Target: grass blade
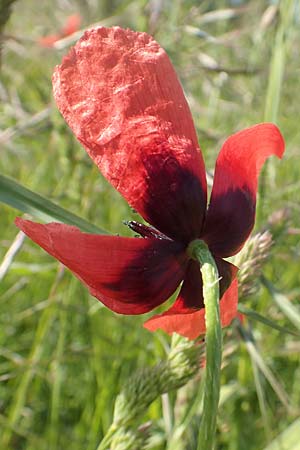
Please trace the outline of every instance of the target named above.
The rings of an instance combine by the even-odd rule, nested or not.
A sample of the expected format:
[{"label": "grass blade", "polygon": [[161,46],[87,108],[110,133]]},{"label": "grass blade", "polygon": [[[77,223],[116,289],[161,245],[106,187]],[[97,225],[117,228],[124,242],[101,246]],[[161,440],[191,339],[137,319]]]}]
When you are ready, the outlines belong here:
[{"label": "grass blade", "polygon": [[290,425],[270,443],[264,450],[299,450],[299,438],[300,422],[300,418],[298,418]]},{"label": "grass blade", "polygon": [[263,358],[256,347],[254,337],[249,329],[246,330],[241,324],[238,325],[238,329],[245,344],[248,352],[252,360],[257,366],[261,372],[268,381],[278,398],[289,413],[292,411],[289,400],[288,396],[280,382],[276,378],[272,371],[266,364]]},{"label": "grass blade", "polygon": [[275,322],[248,308],[241,304],[239,304],[238,307],[238,311],[252,319],[264,324],[265,325],[277,330],[283,333],[290,334],[294,336],[300,336],[300,334],[296,332],[285,327],[283,327],[279,325]]},{"label": "grass blade", "polygon": [[262,277],[262,282],[268,291],[272,299],[283,313],[298,330],[300,330],[300,314],[299,309],[295,307],[285,295],[276,290],[272,283],[264,277]]},{"label": "grass blade", "polygon": [[271,427],[269,421],[267,409],[266,393],[265,393],[262,380],[262,376],[261,372],[260,372],[255,360],[251,354],[250,354],[255,386],[258,399],[259,406],[262,418],[264,430],[267,438],[270,438],[271,434]]},{"label": "grass blade", "polygon": [[26,188],[12,179],[0,174],[0,201],[12,207],[43,221],[56,221],[76,226],[82,230],[82,231],[99,234],[108,234],[104,230],[59,206],[42,196]]},{"label": "grass blade", "polygon": [[291,27],[292,22],[294,18],[294,0],[286,0],[280,3],[280,23],[275,38],[273,52],[269,74],[269,79],[266,98],[264,117],[265,121],[277,122],[278,113],[283,79],[284,74],[287,49],[287,38],[288,32]]},{"label": "grass blade", "polygon": [[9,448],[9,445],[13,436],[14,429],[18,427],[22,414],[23,409],[26,404],[28,392],[31,383],[34,376],[44,349],[44,340],[46,339],[52,324],[55,319],[54,308],[54,295],[59,284],[62,278],[62,272],[59,268],[55,282],[51,289],[49,296],[52,300],[51,304],[43,312],[39,321],[35,337],[28,360],[28,365],[25,369],[20,381],[14,393],[14,396],[11,403],[11,407],[8,413],[6,428],[2,434],[0,442],[1,442],[1,448]]}]

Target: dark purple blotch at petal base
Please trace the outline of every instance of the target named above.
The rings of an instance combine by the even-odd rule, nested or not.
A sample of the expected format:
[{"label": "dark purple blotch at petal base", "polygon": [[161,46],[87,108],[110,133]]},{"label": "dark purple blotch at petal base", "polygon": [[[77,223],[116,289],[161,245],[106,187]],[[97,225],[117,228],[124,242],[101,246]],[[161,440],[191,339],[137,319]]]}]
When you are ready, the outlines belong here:
[{"label": "dark purple blotch at petal base", "polygon": [[206,207],[206,192],[204,192],[198,177],[188,169],[184,168],[172,155],[163,159],[159,153],[146,157],[143,162],[147,173],[146,182],[146,216],[148,221],[160,231],[175,241],[188,245],[190,241],[199,237],[201,233]]},{"label": "dark purple blotch at petal base", "polygon": [[248,191],[247,186],[239,189],[229,190],[224,194],[212,196],[204,226],[202,237],[209,247],[211,252],[217,256],[222,257],[232,256],[240,250],[253,228],[255,220],[255,216],[256,198]]},{"label": "dark purple blotch at petal base", "polygon": [[[204,308],[203,285],[199,262],[190,259],[188,266],[180,292],[174,304],[168,311],[168,313],[174,313],[189,314],[197,310]],[[220,300],[230,285],[237,272],[237,268],[231,264],[217,257],[215,259],[219,276]]]},{"label": "dark purple blotch at petal base", "polygon": [[184,277],[188,258],[184,251],[184,246],[171,240],[131,238],[83,233],[78,228],[60,223],[52,223],[45,225],[17,218],[15,223],[24,233],[67,267],[89,288],[92,294],[113,311],[124,314],[141,314],[149,311],[166,301],[176,289]]},{"label": "dark purple blotch at petal base", "polygon": [[[150,244],[146,248],[135,257],[131,259],[115,279],[102,283],[100,294],[108,294],[112,297],[122,299],[121,312],[116,307],[115,311],[123,313],[124,305],[128,302],[131,304],[136,304],[136,308],[132,308],[125,314],[139,314],[150,311],[164,302],[172,295],[177,288],[184,277],[188,262],[188,258],[184,250],[184,246],[180,243],[169,240],[148,238],[144,240]],[[105,303],[104,298],[100,295],[99,299]],[[135,239],[143,239],[141,238],[132,238]]]}]

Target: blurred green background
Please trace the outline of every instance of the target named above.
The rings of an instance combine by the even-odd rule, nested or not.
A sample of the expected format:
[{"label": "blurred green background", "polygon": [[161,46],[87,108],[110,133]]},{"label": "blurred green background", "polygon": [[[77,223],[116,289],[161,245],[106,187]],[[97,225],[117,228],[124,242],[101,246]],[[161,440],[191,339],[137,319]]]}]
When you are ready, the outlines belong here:
[{"label": "blurred green background", "polygon": [[[38,44],[42,36],[59,32],[69,15],[80,13],[83,29],[97,23],[108,26],[117,25],[151,33],[167,51],[181,80],[191,108],[207,166],[211,171],[221,145],[227,135],[260,121],[275,121],[286,139],[287,149],[283,161],[272,159],[262,174],[256,230],[271,229],[274,244],[263,272],[276,289],[275,293],[261,286],[252,296],[240,300],[243,304],[290,330],[300,331],[300,234],[299,211],[300,168],[299,149],[300,4],[297,0],[267,1],[251,0],[247,1],[141,0],[128,1],[106,0],[17,0],[13,5],[10,19],[2,31],[2,59],[0,93],[0,172],[11,177],[62,206],[113,233],[131,235],[121,221],[137,218],[117,192],[111,188],[77,142],[59,114],[52,98],[51,79],[52,70],[81,32],[57,43],[54,48],[45,48]],[[136,369],[153,364],[165,355],[171,340],[161,332],[151,334],[142,327],[144,317],[119,316],[106,309],[66,270],[37,246],[19,234],[13,223],[18,211],[0,203],[1,223],[0,256],[0,450],[30,450],[95,450],[112,419],[114,399],[122,386]],[[266,448],[274,439],[268,450],[299,450],[300,422],[300,337],[282,333],[250,319],[246,323],[252,340],[250,346],[234,325],[225,331],[222,382],[222,397],[218,421],[217,450],[257,450]],[[186,417],[182,437],[176,444],[176,450],[194,450],[199,424],[197,404],[193,415],[184,415],[192,406],[199,384],[198,379],[178,393],[156,401],[141,422],[152,421],[152,437],[148,448],[175,450],[171,437],[178,416]],[[8,3],[1,0],[0,7],[5,9]]]}]

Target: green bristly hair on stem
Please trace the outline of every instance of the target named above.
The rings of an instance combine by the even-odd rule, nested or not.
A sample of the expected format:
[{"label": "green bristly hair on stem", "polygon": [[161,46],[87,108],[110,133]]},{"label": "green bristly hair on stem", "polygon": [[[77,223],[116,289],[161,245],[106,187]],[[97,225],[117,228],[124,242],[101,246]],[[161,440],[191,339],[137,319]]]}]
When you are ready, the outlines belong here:
[{"label": "green bristly hair on stem", "polygon": [[214,259],[204,241],[196,240],[189,245],[188,251],[191,256],[200,263],[200,267],[203,283],[203,294],[205,307],[206,339],[206,362],[203,407],[203,412],[198,437],[198,443],[197,450],[213,450],[217,415],[220,391],[220,381],[222,350],[222,332],[220,319],[219,300],[219,280],[218,271]]}]

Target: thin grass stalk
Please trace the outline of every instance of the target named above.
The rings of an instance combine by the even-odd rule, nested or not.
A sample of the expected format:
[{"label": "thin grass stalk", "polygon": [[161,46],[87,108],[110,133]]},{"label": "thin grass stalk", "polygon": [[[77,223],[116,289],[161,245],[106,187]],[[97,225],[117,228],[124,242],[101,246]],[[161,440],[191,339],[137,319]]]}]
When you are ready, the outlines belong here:
[{"label": "thin grass stalk", "polygon": [[271,370],[267,365],[256,347],[254,338],[252,334],[250,329],[246,329],[241,323],[237,326],[241,336],[245,343],[248,352],[253,361],[269,383],[272,388],[276,394],[278,398],[282,404],[286,409],[288,413],[293,413],[293,408],[290,404],[289,398],[284,388],[280,382],[275,376]]},{"label": "thin grass stalk", "polygon": [[190,426],[192,422],[195,417],[201,415],[203,407],[203,401],[204,383],[205,385],[203,376],[202,378],[196,381],[198,385],[197,391],[191,403],[188,404],[182,418],[181,418],[174,424],[174,428],[172,429],[172,433],[168,439],[166,450],[183,450],[186,440],[185,434]]},{"label": "thin grass stalk", "polygon": [[[284,73],[286,65],[286,61],[288,46],[288,37],[294,18],[295,0],[283,0],[280,2],[279,13],[279,23],[275,37],[269,71],[268,83],[265,103],[264,116],[264,122],[270,122],[277,123],[283,82]],[[273,160],[268,160],[264,165],[260,179],[261,179],[259,190],[259,200],[257,208],[257,214],[258,222],[261,222],[264,206],[264,200],[268,175],[272,181],[273,187],[275,186],[275,169]]]},{"label": "thin grass stalk", "polygon": [[300,331],[300,315],[299,310],[285,295],[278,291],[270,281],[266,278],[262,276],[261,279],[262,283],[267,290],[272,299],[277,306],[296,328]]},{"label": "thin grass stalk", "polygon": [[296,5],[295,0],[280,0],[279,17],[280,21],[276,33],[270,66],[267,91],[265,105],[264,116],[264,120],[267,121],[277,122],[282,87],[285,67],[286,67],[286,62],[289,32],[291,29],[294,18],[294,13]]},{"label": "thin grass stalk", "polygon": [[262,418],[263,424],[264,429],[267,440],[270,440],[271,436],[271,428],[269,419],[268,415],[268,411],[265,392],[263,388],[262,379],[261,374],[255,360],[252,355],[250,355],[255,384],[257,395],[260,410]]},{"label": "thin grass stalk", "polygon": [[0,265],[0,282],[4,278],[10,267],[16,255],[22,247],[25,237],[24,233],[20,231],[21,232],[18,232],[14,240],[5,255]]},{"label": "thin grass stalk", "polygon": [[53,379],[51,397],[50,420],[50,433],[49,442],[51,450],[59,449],[59,436],[60,432],[59,421],[60,406],[61,400],[61,394],[63,386],[63,373],[62,364],[65,348],[67,335],[68,317],[67,308],[70,302],[74,297],[74,288],[77,284],[77,280],[71,279],[69,291],[62,298],[62,304],[59,310],[59,332],[55,354],[51,369],[53,375]]},{"label": "thin grass stalk", "polygon": [[[284,334],[289,334],[293,336],[300,337],[300,336],[299,332],[297,332],[291,329],[278,325],[278,323],[263,316],[255,311],[252,310],[248,308],[241,304],[239,304],[238,307],[238,311],[243,314],[247,316],[251,319],[255,321],[257,321],[263,324],[268,327],[272,328]],[[282,298],[283,297],[279,297],[279,302]]]},{"label": "thin grass stalk", "polygon": [[[28,367],[25,371],[17,388],[11,403],[11,408],[9,412],[7,421],[8,427],[2,434],[0,444],[1,442],[1,448],[5,449],[8,448],[12,437],[14,428],[17,427],[21,417],[23,409],[25,405],[29,388],[37,366],[42,354],[43,350],[44,341],[55,318],[53,311],[53,303],[51,303],[48,308],[44,310],[39,322],[30,354],[28,358]],[[49,297],[53,297],[61,278],[62,272],[60,268],[56,278],[56,279],[51,289]]]}]

